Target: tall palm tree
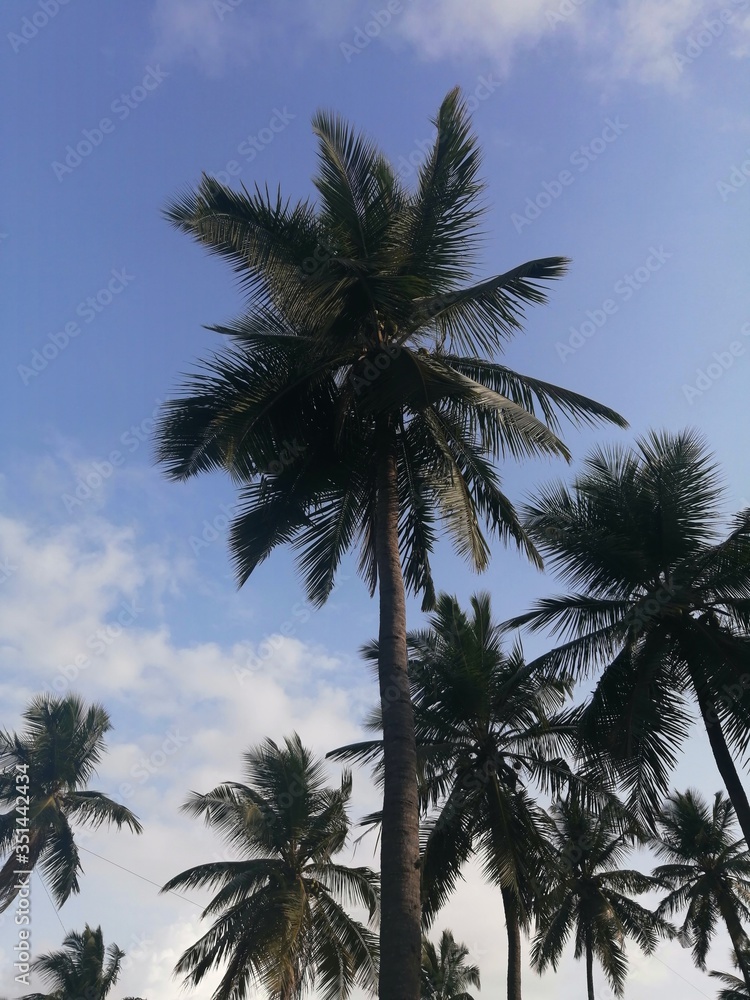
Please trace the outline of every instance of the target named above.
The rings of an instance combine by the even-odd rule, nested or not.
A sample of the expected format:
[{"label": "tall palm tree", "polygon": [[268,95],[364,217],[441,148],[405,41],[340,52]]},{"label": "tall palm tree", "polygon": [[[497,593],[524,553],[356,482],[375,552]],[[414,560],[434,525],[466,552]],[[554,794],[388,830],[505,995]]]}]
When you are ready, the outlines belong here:
[{"label": "tall palm tree", "polygon": [[97,828],[104,824],[125,825],[138,834],[143,829],[132,812],[100,792],[87,789],[105,750],[105,734],[112,728],[108,713],[98,703],[87,706],[75,694],[59,698],[41,694],[33,699],[23,715],[27,728],[20,734],[0,732],[0,804],[12,807],[0,816],[0,851],[10,853],[0,873],[0,911],[5,910],[20,891],[23,880],[13,872],[20,868],[29,871],[39,866],[58,906],[62,906],[71,894],[80,892],[79,875],[83,871],[72,827],[77,823]]},{"label": "tall palm tree", "polygon": [[[500,887],[504,905],[508,944],[508,1000],[521,1000],[521,929],[529,925],[536,900],[543,894],[545,844],[544,817],[528,790],[530,786],[554,793],[573,777],[560,752],[575,750],[576,711],[562,709],[569,690],[565,683],[529,672],[518,649],[505,653],[500,627],[493,622],[489,595],[473,595],[469,616],[452,596],[440,595],[427,629],[408,633],[409,664],[419,758],[419,787],[422,806],[428,816],[423,829],[423,921],[428,926],[453,890],[469,857],[478,852],[488,877]],[[382,760],[382,741],[365,741],[335,750],[330,756],[352,760]],[[377,662],[377,642],[364,649],[367,659]],[[380,716],[376,713],[368,725],[380,729]]]},{"label": "tall palm tree", "polygon": [[[122,960],[126,955],[117,945],[111,944],[105,950],[101,928],[92,929],[87,923],[83,932],[72,931],[65,936],[62,950],[42,955],[32,963],[32,971],[39,974],[52,989],[49,993],[35,993],[27,995],[20,1000],[105,1000],[119,978]],[[138,1000],[138,998],[126,998],[126,1000]]]},{"label": "tall palm tree", "polygon": [[580,796],[573,794],[551,805],[550,813],[554,824],[551,839],[557,858],[555,877],[544,907],[540,912],[539,928],[532,945],[532,963],[541,974],[549,965],[556,969],[570,935],[574,935],[576,959],[585,958],[588,1000],[595,1000],[594,959],[599,961],[615,994],[622,996],[627,972],[625,937],[632,937],[647,955],[653,951],[660,936],[671,936],[672,930],[662,918],[632,900],[629,896],[653,889],[658,885],[655,879],[633,870],[626,870],[619,867],[630,851],[636,839],[632,831],[622,828],[621,812],[608,804],[595,813],[581,805]]},{"label": "tall palm tree", "polygon": [[466,987],[472,986],[481,987],[480,971],[477,965],[468,965],[469,950],[465,945],[456,942],[451,931],[446,929],[442,933],[437,947],[425,936],[422,941],[422,981],[421,1000],[475,1000]]},{"label": "tall palm tree", "polygon": [[187,974],[185,983],[197,986],[212,968],[226,962],[226,969],[213,1000],[244,1000],[252,983],[261,983],[272,1000],[297,1000],[305,990],[316,984],[324,1000],[343,1000],[355,985],[374,989],[377,982],[377,937],[344,910],[342,900],[366,907],[372,922],[378,910],[377,877],[369,868],[350,868],[332,860],[346,844],[349,828],[347,806],[351,792],[351,776],[346,772],[338,789],[325,788],[323,767],[293,734],[281,747],[269,739],[243,756],[248,784],[228,781],[206,794],[194,793],[183,808],[190,815],[203,817],[241,857],[235,861],[221,861],[196,866],[172,878],[162,891],[179,888],[214,887],[218,890],[202,915],[216,917],[211,929],[182,955],[175,971]]},{"label": "tall palm tree", "polygon": [[720,538],[722,491],[717,467],[701,438],[691,431],[674,434],[653,432],[632,447],[594,451],[570,490],[563,485],[546,488],[526,510],[525,526],[551,564],[575,592],[543,600],[509,624],[546,628],[567,641],[537,661],[537,665],[580,676],[602,670],[583,719],[589,742],[613,761],[632,799],[650,822],[659,810],[678,751],[688,736],[691,718],[688,702],[696,701],[717,764],[746,839],[750,841],[750,805],[730,751],[743,754],[750,748],[750,687],[747,668],[750,661],[750,508],[735,516],[730,533]]},{"label": "tall palm tree", "polygon": [[681,932],[693,943],[692,952],[697,966],[705,970],[707,953],[719,920],[724,923],[729,934],[737,963],[746,989],[750,992],[749,940],[742,923],[750,920],[750,853],[743,839],[736,839],[735,816],[731,804],[720,791],[716,794],[711,809],[697,791],[670,794],[659,818],[659,833],[653,842],[658,856],[670,862],[655,869],[654,874],[671,891],[660,905],[660,912],[670,914],[687,909]]},{"label": "tall palm tree", "polygon": [[240,583],[281,543],[294,546],[310,601],[320,606],[331,592],[343,554],[358,545],[361,572],[372,594],[379,589],[380,635],[379,681],[384,724],[385,766],[382,843],[381,997],[385,1000],[418,1000],[420,972],[419,854],[413,718],[407,674],[405,591],[422,594],[426,607],[435,599],[429,558],[441,523],[461,554],[480,570],[488,564],[489,545],[480,525],[539,560],[502,489],[493,460],[501,456],[568,455],[556,433],[558,413],[580,423],[623,420],[611,410],[577,394],[518,374],[495,361],[505,342],[521,328],[525,306],[546,300],[540,283],[562,276],[566,262],[558,257],[531,261],[471,286],[482,214],[479,152],[464,101],[456,89],[446,96],[435,120],[437,135],[412,191],[406,191],[378,147],[333,114],[318,113],[312,123],[319,142],[318,203],[287,201],[265,189],[234,191],[208,177],[168,208],[170,222],[232,265],[248,298],[245,317],[216,329],[232,342],[185,382],[183,395],[167,403],[157,432],[159,456],[171,477],[180,480],[215,468],[227,471],[240,486],[241,509],[230,528],[230,544]]}]

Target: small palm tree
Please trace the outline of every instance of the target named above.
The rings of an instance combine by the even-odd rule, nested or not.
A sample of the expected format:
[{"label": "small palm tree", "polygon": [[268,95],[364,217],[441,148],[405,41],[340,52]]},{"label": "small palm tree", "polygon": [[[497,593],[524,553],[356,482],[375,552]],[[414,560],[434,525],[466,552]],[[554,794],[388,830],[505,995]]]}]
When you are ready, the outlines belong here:
[{"label": "small palm tree", "polygon": [[265,189],[234,191],[208,177],[168,208],[168,220],[232,266],[248,296],[246,317],[217,329],[233,345],[203,365],[185,384],[183,395],[166,404],[158,432],[158,455],[172,478],[182,480],[213,469],[226,471],[240,487],[240,509],[229,535],[240,584],[280,545],[293,545],[310,601],[320,606],[331,593],[341,560],[348,551],[359,548],[359,569],[371,593],[379,592],[380,640],[379,678],[384,724],[385,775],[381,851],[381,995],[388,1000],[418,1000],[420,950],[418,805],[415,786],[416,754],[407,670],[405,590],[418,593],[430,607],[435,595],[430,560],[441,527],[452,539],[459,554],[480,571],[489,564],[488,534],[514,542],[536,562],[538,558],[501,486],[496,461],[506,456],[568,455],[556,431],[561,413],[578,423],[625,422],[611,410],[580,395],[515,372],[496,362],[506,343],[522,326],[526,306],[545,301],[544,284],[563,275],[567,261],[558,257],[533,260],[472,285],[483,205],[479,150],[465,102],[457,89],[446,95],[435,120],[437,135],[412,191],[405,190],[381,150],[335,115],[318,113],[312,123],[320,145],[316,203],[287,201]]},{"label": "small palm tree", "polygon": [[671,863],[655,868],[654,875],[671,891],[659,906],[659,912],[671,914],[687,909],[681,932],[693,943],[692,953],[697,966],[705,970],[708,950],[719,920],[725,924],[731,940],[735,956],[746,990],[750,993],[750,942],[742,924],[750,919],[750,852],[742,839],[736,839],[735,818],[732,805],[721,792],[716,793],[711,809],[697,791],[689,790],[684,793],[674,793],[668,799],[659,818],[659,835],[653,841],[657,854]]},{"label": "small palm tree", "polygon": [[[468,859],[475,853],[481,856],[486,874],[501,889],[508,940],[508,999],[521,1000],[521,930],[529,925],[536,899],[544,892],[544,816],[529,793],[529,786],[554,793],[573,777],[560,751],[575,750],[576,710],[562,711],[569,690],[566,684],[527,670],[519,648],[507,653],[503,648],[501,627],[493,621],[489,595],[481,594],[471,597],[471,614],[463,610],[453,596],[440,595],[427,629],[409,633],[407,639],[419,761],[419,790],[424,814],[422,872],[423,923],[428,927],[452,892]],[[333,751],[329,756],[350,760],[382,760],[382,741],[365,741]],[[365,658],[377,663],[378,648],[376,642],[364,648]],[[380,714],[375,713],[368,726],[381,729]]]},{"label": "small palm tree", "polygon": [[[27,995],[20,1000],[105,1000],[118,979],[125,953],[114,944],[109,945],[105,951],[101,927],[92,930],[87,923],[83,932],[71,932],[64,938],[62,950],[42,955],[32,963],[32,971],[39,974],[52,989],[48,994],[35,993]],[[126,1000],[139,1000],[139,998],[126,998]]]},{"label": "small palm tree", "polygon": [[651,824],[661,805],[679,749],[686,741],[691,724],[690,701],[696,701],[716,763],[746,838],[750,843],[750,805],[730,750],[743,756],[750,747],[750,688],[747,683],[747,666],[750,661],[750,508],[737,515],[730,533],[722,537],[722,491],[716,463],[696,433],[651,433],[634,447],[594,451],[571,490],[563,485],[547,488],[526,509],[525,526],[553,567],[574,589],[569,595],[545,599],[509,624],[546,628],[567,641],[539,659],[535,665],[577,676],[600,671],[597,686],[583,716],[584,732],[600,760],[614,764],[632,802]]},{"label": "small palm tree", "polygon": [[[736,976],[728,973],[713,970],[708,973],[712,978],[716,979],[722,983],[724,987],[717,995],[717,1000],[750,1000],[750,993],[744,981]],[[732,951],[732,961],[734,966],[738,968],[738,963],[736,955]],[[746,953],[743,957],[746,963],[750,962],[750,953]]]},{"label": "small palm tree", "polygon": [[226,962],[226,970],[214,995],[215,1000],[243,1000],[252,982],[262,984],[272,1000],[297,1000],[307,988],[317,985],[324,1000],[344,999],[355,985],[374,990],[377,982],[377,937],[346,913],[341,901],[365,906],[372,922],[378,910],[377,876],[367,868],[349,868],[332,860],[345,846],[349,829],[347,806],[351,792],[351,776],[346,772],[339,789],[325,788],[323,767],[302,744],[296,733],[280,747],[270,739],[243,755],[248,783],[228,782],[205,794],[194,793],[183,808],[190,815],[203,817],[239,855],[238,860],[209,863],[188,870],[171,879],[162,890],[215,886],[218,890],[202,915],[216,917],[213,927],[181,956],[175,971],[187,974],[185,983],[197,986],[212,968]]},{"label": "small palm tree", "polygon": [[623,811],[609,804],[596,813],[583,807],[578,796],[570,795],[550,807],[553,823],[551,843],[557,859],[555,874],[546,902],[539,915],[539,928],[532,945],[532,963],[541,974],[549,965],[556,969],[570,935],[574,935],[576,959],[585,958],[588,999],[595,1000],[594,977],[594,958],[599,961],[615,994],[622,996],[628,967],[624,942],[626,937],[632,937],[647,955],[653,951],[660,936],[671,936],[672,928],[665,920],[632,900],[629,896],[654,889],[658,884],[654,878],[619,867],[637,839],[632,829],[623,829]]},{"label": "small palm tree", "polygon": [[422,941],[422,981],[421,1000],[475,1000],[466,988],[472,986],[481,987],[479,967],[475,965],[468,965],[469,949],[464,945],[456,942],[451,931],[446,929],[442,932],[438,948],[425,936]]},{"label": "small palm tree", "polygon": [[33,700],[23,714],[27,729],[21,734],[0,733],[0,804],[11,806],[10,810],[0,815],[0,851],[10,853],[0,873],[0,911],[6,909],[19,892],[19,878],[13,872],[20,867],[30,871],[39,866],[58,905],[62,906],[71,894],[80,892],[78,875],[83,871],[71,824],[80,823],[96,829],[104,824],[125,825],[138,834],[143,829],[131,811],[101,793],[86,788],[105,750],[104,735],[112,728],[108,714],[101,705],[87,706],[74,694],[59,698],[42,695]]}]

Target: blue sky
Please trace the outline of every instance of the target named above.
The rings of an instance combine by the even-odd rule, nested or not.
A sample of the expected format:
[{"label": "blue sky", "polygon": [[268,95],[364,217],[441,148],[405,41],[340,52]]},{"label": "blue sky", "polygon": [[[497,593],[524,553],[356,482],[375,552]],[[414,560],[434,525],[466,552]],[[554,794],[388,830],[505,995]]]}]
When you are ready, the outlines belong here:
[{"label": "blue sky", "polygon": [[[750,121],[745,100],[750,48],[750,0],[621,0],[607,4],[593,0],[420,0],[252,3],[247,0],[140,0],[138,4],[9,0],[0,8],[0,81],[4,99],[0,257],[5,362],[0,373],[5,411],[0,514],[3,725],[14,727],[29,695],[57,683],[106,702],[116,726],[98,784],[116,793],[178,726],[185,739],[130,797],[149,830],[141,839],[103,833],[90,848],[159,883],[219,848],[176,810],[186,792],[234,776],[244,746],[295,728],[320,752],[353,736],[376,692],[355,651],[376,629],[376,611],[350,564],[325,610],[306,609],[289,554],[280,552],[237,593],[223,538],[233,488],[218,476],[180,486],[166,482],[152,461],[151,417],[194,361],[219,345],[204,326],[230,319],[242,302],[229,270],[171,229],[159,215],[168,200],[207,171],[276,187],[294,197],[311,195],[316,151],[308,122],[318,107],[334,108],[378,138],[407,181],[433,131],[429,121],[447,90],[459,83],[470,100],[483,149],[488,209],[480,274],[497,273],[533,257],[563,254],[574,264],[505,355],[517,369],[584,392],[618,409],[632,423],[629,431],[565,431],[576,462],[599,440],[628,440],[652,427],[700,427],[725,469],[728,512],[750,502],[750,468],[746,446],[750,360],[750,295],[745,264],[750,171]],[[123,981],[123,993],[176,998],[179,985],[168,976],[179,951],[198,936],[197,906],[155,898],[153,886],[89,856],[84,892],[59,914],[66,928],[101,922],[106,938],[137,954]],[[489,572],[477,580],[446,546],[435,561],[438,583],[465,600],[476,587],[491,589],[498,616],[511,615],[556,585],[498,547]],[[472,875],[442,921],[478,954],[488,995],[501,984],[504,950],[496,898]],[[633,951],[628,996],[641,1000],[661,985],[712,996],[712,986],[676,944],[646,962]],[[560,464],[536,462],[504,470],[506,490],[517,501],[543,481],[570,473]],[[34,952],[58,946],[63,930],[38,883],[34,915]],[[714,791],[719,782],[698,736],[675,780]],[[579,997],[583,971],[570,960],[554,983],[556,997]],[[375,801],[365,775],[358,775],[356,813]],[[0,948],[9,956],[16,932],[8,918],[0,926]],[[528,974],[528,997],[546,996],[551,983]],[[719,938],[712,967],[727,967],[726,942]],[[0,990],[19,995],[4,969]]]}]

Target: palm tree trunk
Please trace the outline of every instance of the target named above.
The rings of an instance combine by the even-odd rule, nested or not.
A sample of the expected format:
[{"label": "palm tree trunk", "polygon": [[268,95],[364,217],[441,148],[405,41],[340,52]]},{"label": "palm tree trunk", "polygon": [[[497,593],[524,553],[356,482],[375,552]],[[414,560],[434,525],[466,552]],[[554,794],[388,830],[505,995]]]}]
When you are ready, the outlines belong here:
[{"label": "palm tree trunk", "polygon": [[379,586],[380,618],[378,667],[383,726],[384,788],[381,842],[381,908],[379,1000],[419,1000],[421,957],[421,912],[419,856],[419,819],[416,770],[416,742],[408,673],[405,593],[399,550],[396,438],[392,428],[386,428],[387,437],[378,462],[375,544]]},{"label": "palm tree trunk", "polygon": [[587,994],[588,1000],[596,1000],[594,985],[593,968],[593,946],[591,938],[591,932],[587,930],[586,935],[586,945],[585,943],[586,952],[585,956],[586,962],[587,990]]},{"label": "palm tree trunk", "polygon": [[749,945],[747,936],[741,924],[737,914],[731,902],[727,901],[720,901],[719,905],[723,919],[727,928],[737,960],[738,967],[750,996],[750,966],[746,958]]},{"label": "palm tree trunk", "polygon": [[698,702],[713,755],[744,836],[746,842],[750,847],[750,803],[730,752],[714,704],[708,696],[698,691]]},{"label": "palm tree trunk", "polygon": [[521,985],[521,936],[518,903],[512,890],[502,887],[501,892],[504,906],[508,946],[507,983],[507,1000],[522,1000]]}]

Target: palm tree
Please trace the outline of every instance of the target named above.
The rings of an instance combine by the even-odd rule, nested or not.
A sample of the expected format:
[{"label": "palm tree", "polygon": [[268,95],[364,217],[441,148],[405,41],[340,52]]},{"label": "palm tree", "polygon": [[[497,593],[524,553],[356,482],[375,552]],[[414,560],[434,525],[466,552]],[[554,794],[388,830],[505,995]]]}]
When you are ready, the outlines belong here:
[{"label": "palm tree", "polygon": [[[717,1000],[750,1000],[750,993],[744,981],[733,974],[711,970],[708,975],[718,980],[723,984],[725,988],[720,990],[717,996]],[[736,968],[738,964],[736,956],[733,951],[732,958],[733,963]],[[750,959],[750,954],[746,954],[746,960]]]},{"label": "palm tree", "polygon": [[437,947],[424,936],[422,940],[422,981],[421,1000],[475,1000],[466,988],[472,986],[481,987],[479,967],[465,964],[470,952],[466,946],[456,942],[450,930],[443,930]]},{"label": "palm tree", "polygon": [[750,687],[747,669],[750,656],[750,508],[737,515],[729,534],[720,539],[722,493],[717,468],[700,437],[692,433],[651,433],[632,449],[595,450],[571,490],[562,485],[548,488],[526,509],[526,527],[550,562],[575,590],[570,595],[547,598],[508,624],[547,628],[568,641],[539,659],[536,665],[580,676],[603,668],[582,722],[590,744],[614,763],[633,803],[651,823],[666,793],[670,774],[690,728],[689,700],[696,700],[717,764],[746,839],[750,841],[750,805],[729,749],[744,754],[750,746]]},{"label": "palm tree", "polygon": [[336,116],[319,112],[312,123],[319,142],[318,203],[291,203],[265,189],[234,191],[208,177],[168,208],[170,222],[232,265],[248,298],[246,315],[230,325],[213,328],[230,338],[232,346],[208,361],[184,383],[184,395],[167,403],[157,432],[159,458],[178,481],[212,469],[226,470],[240,486],[241,509],[230,528],[230,544],[240,584],[282,543],[294,546],[310,601],[319,606],[330,595],[343,554],[359,545],[359,569],[373,594],[379,589],[380,633],[379,681],[384,725],[385,772],[382,839],[381,997],[385,1000],[418,1000],[420,953],[418,806],[415,781],[416,755],[407,671],[405,592],[421,593],[426,607],[435,599],[429,558],[442,523],[460,553],[479,570],[488,564],[489,548],[480,523],[501,539],[512,540],[536,562],[538,558],[504,493],[492,461],[501,456],[568,455],[556,432],[558,412],[581,424],[605,420],[625,424],[616,413],[584,397],[516,373],[494,360],[506,341],[521,328],[525,305],[546,300],[540,283],[562,276],[566,262],[558,257],[532,261],[471,286],[482,212],[479,151],[463,99],[456,89],[445,97],[435,121],[437,136],[412,192],[404,189],[380,150]]},{"label": "palm tree", "polygon": [[10,853],[0,873],[0,911],[7,909],[22,887],[23,879],[13,873],[17,869],[32,870],[39,866],[58,906],[62,906],[71,894],[80,892],[79,875],[83,871],[71,824],[80,823],[96,829],[104,824],[127,825],[135,834],[143,831],[140,823],[130,810],[100,792],[87,789],[105,750],[105,735],[112,727],[108,714],[100,704],[87,706],[75,694],[59,698],[41,695],[33,699],[23,715],[27,728],[20,734],[0,732],[0,804],[12,807],[0,816],[0,851]]},{"label": "palm tree", "polygon": [[750,993],[750,963],[748,959],[749,939],[741,923],[750,919],[750,853],[743,839],[736,839],[734,810],[721,791],[716,794],[711,809],[697,791],[670,794],[659,818],[659,835],[654,840],[655,853],[671,863],[655,868],[654,875],[671,891],[660,906],[659,912],[671,914],[686,908],[682,934],[693,943],[692,953],[697,966],[705,970],[707,953],[719,919],[725,924],[746,989]]},{"label": "palm tree", "polygon": [[624,870],[619,867],[637,839],[632,830],[623,829],[621,811],[609,804],[594,812],[582,806],[579,796],[572,794],[552,805],[550,812],[553,822],[551,842],[557,857],[557,870],[545,906],[540,912],[539,927],[532,946],[532,963],[541,974],[549,965],[556,969],[570,935],[574,934],[576,960],[585,957],[588,999],[595,1000],[594,977],[594,958],[598,959],[615,994],[622,996],[627,972],[627,960],[624,942],[626,937],[632,937],[647,955],[654,950],[659,936],[671,936],[672,929],[662,918],[633,901],[629,896],[651,890],[658,885],[655,879],[633,870]]},{"label": "palm tree", "polygon": [[339,789],[325,788],[322,762],[314,759],[295,734],[280,747],[270,739],[243,755],[248,785],[230,781],[205,794],[194,793],[183,808],[190,815],[203,816],[207,824],[222,834],[226,843],[241,855],[237,861],[219,861],[194,867],[169,880],[162,892],[178,888],[215,887],[219,889],[202,914],[217,918],[210,930],[181,956],[175,971],[187,974],[185,983],[197,986],[213,967],[226,961],[227,967],[213,1000],[243,1000],[252,982],[261,983],[272,1000],[297,1000],[307,988],[317,984],[324,1000],[345,999],[354,985],[374,989],[377,981],[377,936],[346,913],[340,901],[366,906],[371,922],[378,910],[377,877],[369,868],[350,868],[332,860],[346,844],[349,828],[347,809],[352,787],[350,774],[345,773]]},{"label": "palm tree", "polygon": [[[505,653],[500,627],[493,622],[489,595],[473,595],[469,616],[452,596],[440,595],[427,629],[410,633],[407,640],[419,760],[419,788],[423,811],[433,810],[423,827],[423,922],[428,927],[455,887],[465,863],[475,852],[481,856],[487,876],[500,887],[504,905],[508,944],[508,1000],[521,1000],[521,929],[529,925],[536,900],[543,894],[544,817],[527,790],[530,784],[547,792],[557,791],[573,777],[559,751],[575,749],[576,711],[561,711],[569,690],[565,683],[529,672],[518,649]],[[365,741],[335,750],[329,756],[358,761],[382,759],[382,741]],[[375,664],[378,656],[377,642],[364,648],[365,657]],[[368,725],[372,728],[382,728],[377,712]]]},{"label": "palm tree", "polygon": [[[105,1000],[118,979],[125,953],[114,944],[109,945],[105,951],[101,926],[92,931],[88,923],[82,933],[72,931],[64,938],[62,950],[42,955],[32,963],[32,971],[39,974],[52,988],[48,994],[35,993],[27,995],[20,1000]],[[126,998],[126,1000],[138,1000],[138,998]]]}]

